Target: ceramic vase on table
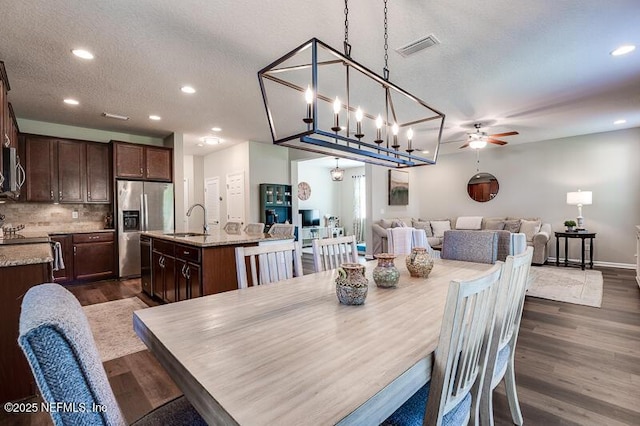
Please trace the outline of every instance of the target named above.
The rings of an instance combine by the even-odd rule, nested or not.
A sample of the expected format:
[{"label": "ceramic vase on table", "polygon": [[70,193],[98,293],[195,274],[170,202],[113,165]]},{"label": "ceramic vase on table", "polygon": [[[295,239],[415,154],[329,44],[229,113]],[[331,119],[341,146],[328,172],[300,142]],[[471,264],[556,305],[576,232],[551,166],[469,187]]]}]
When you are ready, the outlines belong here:
[{"label": "ceramic vase on table", "polygon": [[365,266],[357,263],[344,263],[338,270],[338,276],[336,279],[336,294],[340,303],[348,305],[359,305],[364,304],[368,291],[368,280],[365,276]]},{"label": "ceramic vase on table", "polygon": [[426,248],[420,247],[414,247],[411,252],[406,258],[406,266],[412,277],[416,277],[427,278],[433,267],[434,263],[433,259],[428,253]]},{"label": "ceramic vase on table", "polygon": [[380,253],[373,256],[379,261],[373,272],[373,277],[374,281],[378,287],[386,288],[395,287],[399,281],[400,273],[394,263],[396,255],[388,253]]}]

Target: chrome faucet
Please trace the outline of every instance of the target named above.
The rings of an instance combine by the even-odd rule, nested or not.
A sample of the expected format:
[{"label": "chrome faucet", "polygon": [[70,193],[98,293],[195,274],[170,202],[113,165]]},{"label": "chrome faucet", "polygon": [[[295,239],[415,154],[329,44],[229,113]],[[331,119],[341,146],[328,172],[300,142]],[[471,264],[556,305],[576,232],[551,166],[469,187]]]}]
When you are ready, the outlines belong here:
[{"label": "chrome faucet", "polygon": [[207,213],[206,209],[204,205],[199,203],[196,203],[190,207],[186,213],[186,217],[190,217],[193,210],[196,206],[202,207],[204,216],[203,223],[203,228],[204,234],[208,234],[209,228],[208,224],[207,223]]}]

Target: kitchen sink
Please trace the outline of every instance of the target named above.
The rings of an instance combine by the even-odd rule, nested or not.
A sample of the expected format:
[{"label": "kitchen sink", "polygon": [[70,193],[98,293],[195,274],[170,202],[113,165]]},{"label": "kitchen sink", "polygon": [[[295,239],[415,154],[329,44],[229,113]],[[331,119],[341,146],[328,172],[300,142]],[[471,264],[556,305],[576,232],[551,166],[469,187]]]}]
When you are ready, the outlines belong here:
[{"label": "kitchen sink", "polygon": [[208,234],[201,233],[186,232],[182,233],[174,233],[164,234],[168,236],[179,237],[190,237],[201,236],[205,236]]}]

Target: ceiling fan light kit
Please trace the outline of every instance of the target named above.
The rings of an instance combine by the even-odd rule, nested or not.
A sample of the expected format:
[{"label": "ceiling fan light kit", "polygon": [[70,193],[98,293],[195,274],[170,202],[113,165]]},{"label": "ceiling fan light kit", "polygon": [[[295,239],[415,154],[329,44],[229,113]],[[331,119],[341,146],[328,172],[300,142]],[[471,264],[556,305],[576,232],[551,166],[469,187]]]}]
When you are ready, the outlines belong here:
[{"label": "ceiling fan light kit", "polygon": [[512,131],[503,133],[489,135],[485,132],[481,132],[482,123],[475,123],[474,126],[476,129],[476,133],[468,133],[467,138],[467,142],[459,148],[462,149],[468,147],[475,149],[481,149],[486,147],[487,143],[490,143],[498,145],[506,145],[508,142],[497,139],[495,138],[509,136],[520,134],[516,131]]},{"label": "ceiling fan light kit", "polygon": [[314,37],[259,71],[258,76],[271,133],[274,144],[295,148],[335,157],[346,158],[389,167],[409,167],[436,163],[437,155],[444,124],[445,115],[418,98],[389,81],[389,71],[386,65],[388,57],[386,7],[385,0],[385,61],[384,76],[378,75],[351,58],[351,47],[348,42],[348,6],[345,0],[345,31],[344,54]]}]

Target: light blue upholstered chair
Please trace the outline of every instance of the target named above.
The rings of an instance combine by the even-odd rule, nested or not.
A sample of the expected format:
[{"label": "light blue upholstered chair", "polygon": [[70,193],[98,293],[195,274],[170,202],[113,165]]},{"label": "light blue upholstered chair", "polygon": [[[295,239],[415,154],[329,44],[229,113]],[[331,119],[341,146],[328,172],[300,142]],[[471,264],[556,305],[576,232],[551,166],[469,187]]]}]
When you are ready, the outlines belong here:
[{"label": "light blue upholstered chair", "polygon": [[407,400],[404,404],[382,423],[385,426],[457,425],[479,424],[478,401],[482,384],[493,327],[496,296],[501,273],[502,261],[488,271],[477,278],[465,281],[452,281],[449,288],[438,345],[434,355],[430,381]]},{"label": "light blue upholstered chair", "polygon": [[441,258],[444,259],[458,260],[481,263],[495,263],[498,255],[498,236],[496,232],[492,231],[451,230],[444,232],[444,236],[441,253]]},{"label": "light blue upholstered chair", "polygon": [[500,382],[504,379],[507,398],[514,424],[522,426],[523,422],[516,389],[514,360],[516,343],[521,320],[528,277],[533,255],[533,247],[527,247],[524,252],[516,255],[508,256],[503,268],[496,305],[496,317],[492,341],[490,347],[486,372],[486,377],[483,384],[482,397],[480,403],[482,425],[494,425],[492,399],[493,391]]},{"label": "light blue upholstered chair", "polygon": [[[72,403],[77,407],[85,407],[74,410],[50,412],[54,425],[74,425],[83,426],[106,425],[125,425],[126,423],[111,388],[93,338],[88,321],[77,299],[68,291],[58,284],[43,284],[31,288],[24,297],[20,316],[18,341],[28,361],[43,399],[48,403]],[[138,425],[207,425],[183,396],[167,403],[153,411],[134,424]],[[104,412],[90,410],[95,406],[104,406]]]}]

